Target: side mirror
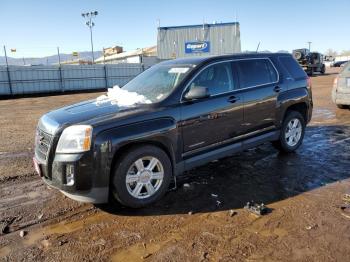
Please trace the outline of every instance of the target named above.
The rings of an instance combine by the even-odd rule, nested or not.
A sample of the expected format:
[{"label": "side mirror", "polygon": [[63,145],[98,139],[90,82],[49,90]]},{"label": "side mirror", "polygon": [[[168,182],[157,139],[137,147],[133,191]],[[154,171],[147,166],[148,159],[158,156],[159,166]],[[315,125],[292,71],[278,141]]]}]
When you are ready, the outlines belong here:
[{"label": "side mirror", "polygon": [[195,86],[191,88],[190,89],[185,96],[186,101],[187,100],[190,100],[201,99],[209,97],[210,95],[207,87],[197,86]]}]

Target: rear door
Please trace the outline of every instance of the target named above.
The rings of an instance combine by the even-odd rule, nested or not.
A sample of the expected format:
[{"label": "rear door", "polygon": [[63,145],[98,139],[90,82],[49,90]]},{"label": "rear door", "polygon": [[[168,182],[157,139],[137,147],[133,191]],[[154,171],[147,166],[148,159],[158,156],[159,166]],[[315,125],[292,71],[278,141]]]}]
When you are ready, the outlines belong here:
[{"label": "rear door", "polygon": [[276,123],[277,97],[278,93],[282,91],[282,89],[279,85],[279,74],[269,58],[254,58],[252,59],[246,59],[235,62],[239,77],[240,87],[243,91],[244,101],[244,114],[243,129],[245,134],[258,131],[262,131],[274,128]]},{"label": "rear door", "polygon": [[231,62],[219,62],[214,64],[209,65],[198,73],[189,84],[183,95],[185,95],[190,88],[197,86],[203,86],[208,88],[211,97],[203,99],[191,101],[182,101],[181,114],[182,115],[181,128],[183,140],[184,156],[185,157],[222,145],[226,141],[242,133],[243,109],[243,99],[240,91],[235,90],[238,86],[237,79],[232,73]]}]

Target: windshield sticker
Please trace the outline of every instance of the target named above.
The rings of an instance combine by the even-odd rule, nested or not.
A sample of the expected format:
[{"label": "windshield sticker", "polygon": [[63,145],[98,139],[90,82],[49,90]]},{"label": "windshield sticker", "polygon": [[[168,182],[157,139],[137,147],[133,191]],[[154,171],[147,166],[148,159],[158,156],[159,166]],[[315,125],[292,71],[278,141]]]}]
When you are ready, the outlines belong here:
[{"label": "windshield sticker", "polygon": [[172,68],[167,72],[170,73],[181,74],[185,73],[190,69],[188,68],[183,67],[179,68]]}]

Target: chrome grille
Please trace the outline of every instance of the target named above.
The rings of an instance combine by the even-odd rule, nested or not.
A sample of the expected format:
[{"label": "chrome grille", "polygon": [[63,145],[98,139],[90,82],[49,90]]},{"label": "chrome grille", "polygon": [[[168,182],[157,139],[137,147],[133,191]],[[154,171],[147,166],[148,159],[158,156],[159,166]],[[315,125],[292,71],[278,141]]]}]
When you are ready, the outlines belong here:
[{"label": "chrome grille", "polygon": [[36,133],[35,146],[36,149],[35,149],[37,156],[41,159],[46,161],[48,157],[49,153],[50,146],[52,141],[53,136],[43,131],[38,128]]}]

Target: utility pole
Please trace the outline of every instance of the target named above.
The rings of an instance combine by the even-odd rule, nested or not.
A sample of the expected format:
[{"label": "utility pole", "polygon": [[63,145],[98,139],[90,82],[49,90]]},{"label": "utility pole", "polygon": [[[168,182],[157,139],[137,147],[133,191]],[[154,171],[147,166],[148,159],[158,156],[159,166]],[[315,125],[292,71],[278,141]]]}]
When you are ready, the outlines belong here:
[{"label": "utility pole", "polygon": [[61,65],[60,52],[59,47],[57,47],[58,61],[59,65],[59,69],[60,83],[61,89],[63,93],[64,91],[63,81],[62,74],[62,69]]},{"label": "utility pole", "polygon": [[308,44],[309,50],[311,53],[311,43],[313,42],[309,41],[307,42]]},{"label": "utility pole", "polygon": [[60,55],[59,47],[57,47],[57,51],[58,57],[59,66],[61,66],[61,62]]},{"label": "utility pole", "polygon": [[6,64],[8,79],[9,87],[11,96],[13,93],[12,89],[12,85],[11,81],[9,68],[7,54],[6,50],[6,46],[4,44],[3,49],[4,47],[4,52],[5,56]]},{"label": "utility pole", "polygon": [[104,65],[106,63],[105,58],[105,48],[103,46],[103,53]]},{"label": "utility pole", "polygon": [[89,28],[90,32],[90,40],[91,44],[92,58],[92,62],[94,65],[94,56],[93,41],[92,28],[93,28],[95,24],[92,20],[92,19],[98,15],[98,12],[96,11],[90,11],[92,12],[83,13],[81,14],[83,18],[87,19],[86,20],[86,24]]}]

